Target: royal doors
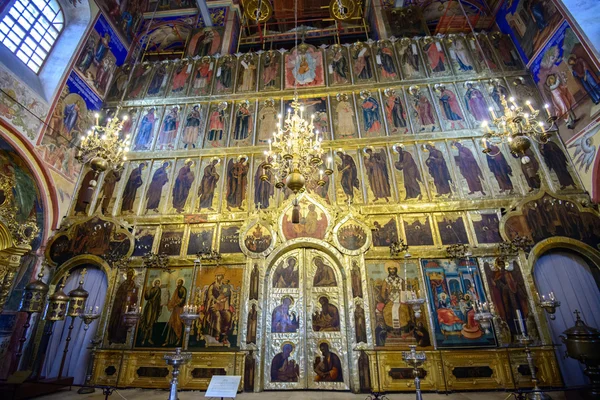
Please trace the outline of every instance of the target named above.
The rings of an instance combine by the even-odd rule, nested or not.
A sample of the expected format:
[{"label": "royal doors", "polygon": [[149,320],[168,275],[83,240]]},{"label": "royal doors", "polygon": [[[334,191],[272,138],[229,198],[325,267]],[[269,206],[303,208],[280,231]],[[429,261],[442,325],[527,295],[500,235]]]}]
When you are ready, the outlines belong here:
[{"label": "royal doors", "polygon": [[265,342],[264,389],[316,389],[349,390],[349,379],[345,297],[343,276],[337,264],[327,255],[315,249],[296,249],[285,254],[274,263],[267,276]]}]

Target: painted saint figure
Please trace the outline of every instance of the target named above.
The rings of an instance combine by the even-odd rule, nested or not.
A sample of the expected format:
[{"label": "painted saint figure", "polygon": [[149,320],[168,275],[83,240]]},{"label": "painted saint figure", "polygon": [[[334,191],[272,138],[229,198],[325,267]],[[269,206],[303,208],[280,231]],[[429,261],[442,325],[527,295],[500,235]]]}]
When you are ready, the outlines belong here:
[{"label": "painted saint figure", "polygon": [[202,179],[198,189],[199,205],[199,211],[203,208],[207,209],[210,211],[215,211],[212,206],[216,187],[220,177],[216,168],[220,162],[220,158],[213,158],[209,164],[204,169]]},{"label": "painted saint figure", "polygon": [[407,121],[406,112],[402,103],[402,101],[399,95],[388,96],[386,101],[385,108],[386,116],[389,124],[387,125],[391,127],[392,132],[401,132],[406,131],[407,125]]},{"label": "painted saint figure", "polygon": [[179,171],[173,187],[173,208],[179,213],[183,212],[191,187],[195,178],[192,168],[194,165],[194,161],[187,159],[184,165]]},{"label": "painted saint figure", "polygon": [[281,299],[281,304],[274,308],[271,318],[271,333],[293,333],[297,332],[299,326],[299,322],[294,312],[290,312],[290,308],[292,304],[292,298],[286,296]]},{"label": "painted saint figure", "polygon": [[286,261],[285,266],[283,261],[278,265],[274,272],[272,282],[273,288],[297,288],[299,279],[297,266],[296,268],[297,261],[294,257],[289,257]]},{"label": "painted saint figure", "polygon": [[336,133],[339,138],[352,138],[356,137],[356,130],[354,120],[354,110],[352,104],[348,100],[341,98],[336,106],[337,120]]},{"label": "painted saint figure", "polygon": [[[272,171],[269,169],[265,169],[264,167],[267,163],[266,159],[258,166],[255,174],[254,185],[254,201],[257,208],[265,209],[269,207],[272,199],[275,193],[274,180]],[[267,176],[266,180],[262,179],[263,174]]]},{"label": "painted saint figure", "polygon": [[225,121],[226,117],[225,112],[226,108],[218,106],[209,116],[208,128],[207,141],[209,141],[213,147],[218,147],[221,140],[223,140],[223,134],[225,127]]},{"label": "painted saint figure", "polygon": [[206,93],[209,90],[213,72],[213,62],[209,59],[203,59],[197,63],[195,70],[192,84],[192,88],[190,91],[190,95],[198,95]]},{"label": "painted saint figure", "polygon": [[199,138],[201,121],[200,106],[198,105],[194,105],[193,109],[189,112],[186,118],[184,127],[183,132],[182,142],[184,143],[184,148],[188,149],[188,145],[195,149]]},{"label": "painted saint figure", "polygon": [[161,297],[162,292],[160,279],[155,279],[153,282],[151,287],[147,287],[144,292],[144,299],[146,302],[144,306],[139,324],[139,330],[141,334],[141,344],[142,346],[146,344],[155,345],[152,339],[154,326],[162,312]]},{"label": "painted saint figure", "polygon": [[488,112],[488,108],[484,99],[482,92],[478,89],[474,87],[472,83],[468,82],[466,85],[467,89],[464,96],[466,109],[471,113],[475,120],[479,122],[488,121],[490,118]]},{"label": "painted saint figure", "polygon": [[504,108],[502,102],[502,98],[509,98],[509,94],[507,88],[498,81],[494,80],[492,85],[492,89],[490,95],[494,101],[496,105],[496,111],[500,116],[504,116]]},{"label": "painted saint figure", "polygon": [[134,279],[135,277],[135,273],[133,269],[128,269],[126,273],[126,280],[120,284],[115,295],[112,309],[107,330],[109,344],[115,343],[118,344],[122,344],[126,343],[128,329],[125,325],[123,317],[126,312],[134,310],[137,306],[138,298],[138,292],[139,288]]},{"label": "painted saint figure", "polygon": [[355,326],[355,331],[356,343],[367,343],[365,312],[364,308],[359,304],[357,304],[354,312]]},{"label": "painted saint figure", "polygon": [[238,74],[239,78],[238,87],[238,92],[244,92],[251,91],[255,90],[256,84],[256,66],[251,56],[247,55],[248,56],[244,57],[240,63],[241,68]]},{"label": "painted saint figure", "polygon": [[85,213],[90,202],[94,191],[96,190],[89,184],[96,176],[96,172],[90,169],[86,174],[82,180],[75,205],[74,209],[75,213]]},{"label": "painted saint figure", "polygon": [[568,59],[568,64],[572,74],[579,83],[582,88],[588,95],[594,104],[600,104],[600,81],[597,73],[595,69],[591,67],[585,59],[575,54],[571,54]]},{"label": "painted saint figure", "polygon": [[431,131],[435,131],[435,118],[433,114],[434,113],[432,104],[431,103],[425,94],[420,92],[415,95],[413,101],[413,105],[417,119],[417,122],[420,126],[420,131],[424,131],[430,127],[431,127]]},{"label": "painted saint figure", "polygon": [[[529,192],[533,191],[541,187],[541,179],[539,173],[539,162],[530,147],[524,152],[524,156],[528,156],[530,162],[526,163],[520,162],[522,172],[529,187]],[[519,155],[514,155],[515,158],[520,158]]]},{"label": "painted saint figure", "polygon": [[321,296],[318,301],[321,306],[321,311],[316,311],[312,316],[312,327],[314,331],[323,332],[330,332],[334,331],[339,332],[340,330],[340,318],[338,308],[332,304],[330,304],[329,299],[325,296]]},{"label": "painted saint figure", "polygon": [[276,85],[279,72],[279,60],[277,56],[274,51],[270,50],[265,53],[262,74],[261,73],[262,83],[265,88],[271,88]]},{"label": "painted saint figure", "polygon": [[315,382],[343,382],[343,373],[341,361],[338,356],[330,351],[328,343],[324,342],[318,346],[323,358],[319,356],[315,357],[315,360],[313,364],[313,368],[316,375],[315,378]]},{"label": "painted saint figure", "polygon": [[474,70],[471,59],[466,46],[464,40],[458,38],[453,41],[450,50],[452,56],[453,53],[455,61],[458,66],[458,70],[457,73],[470,71]]},{"label": "painted saint figure", "polygon": [[155,213],[159,213],[158,209],[162,195],[162,191],[164,186],[168,181],[168,170],[170,166],[170,162],[166,161],[154,173],[150,184],[147,191],[147,195],[146,212],[152,209]]},{"label": "painted saint figure", "polygon": [[469,189],[469,195],[472,195],[476,192],[481,192],[481,194],[485,196],[486,194],[483,189],[482,183],[484,178],[483,174],[476,159],[471,150],[464,146],[459,142],[454,142],[454,144],[458,150],[458,156],[454,157],[460,172],[467,182],[467,185]]},{"label": "painted saint figure", "polygon": [[576,185],[571,175],[568,170],[568,166],[569,162],[565,154],[557,144],[551,141],[549,141],[544,144],[540,144],[540,151],[549,170],[555,173],[557,177],[562,190],[563,190],[570,186],[576,189]]},{"label": "painted saint figure", "polygon": [[143,118],[140,122],[138,129],[138,133],[136,137],[134,146],[134,150],[148,150],[152,143],[152,139],[154,127],[156,120],[155,109],[151,108]]},{"label": "painted saint figure", "polygon": [[508,191],[510,194],[514,188],[510,177],[512,176],[512,169],[498,146],[497,146],[489,142],[488,147],[490,151],[486,154],[488,167],[493,174],[499,186],[500,192],[501,193]]},{"label": "painted saint figure", "polygon": [[446,57],[443,49],[440,42],[432,41],[424,46],[423,50],[427,58],[432,72],[437,73],[442,73],[446,71]]},{"label": "painted saint figure", "polygon": [[444,116],[446,120],[450,122],[451,129],[460,128],[464,128],[464,125],[462,121],[464,121],[464,117],[460,108],[459,103],[455,94],[450,90],[441,85],[439,93],[439,100],[442,112],[442,116]]},{"label": "painted saint figure", "polygon": [[180,346],[182,342],[184,326],[180,316],[183,312],[183,308],[186,303],[187,295],[187,288],[184,287],[184,280],[180,277],[176,282],[176,287],[167,305],[167,309],[172,312],[167,323],[167,335],[163,346],[171,345]]},{"label": "painted saint figure", "polygon": [[146,94],[148,97],[160,96],[163,91],[162,89],[166,86],[168,75],[167,67],[165,64],[161,64],[157,67],[156,71],[149,84]]},{"label": "painted saint figure", "polygon": [[256,343],[257,327],[257,314],[256,305],[252,304],[251,308],[248,312],[247,325],[246,344]]},{"label": "painted saint figure", "polygon": [[366,155],[364,158],[364,164],[371,189],[375,197],[373,201],[376,201],[380,199],[385,199],[388,203],[391,196],[391,192],[385,150],[381,149],[378,153],[374,153],[373,148],[368,146],[364,151]]},{"label": "painted saint figure", "polygon": [[156,150],[172,149],[174,148],[175,138],[177,134],[177,130],[179,125],[179,113],[178,115],[179,108],[176,106],[170,110],[164,118],[162,125],[162,127],[157,139],[156,146]]},{"label": "painted saint figure", "polygon": [[248,138],[252,133],[253,121],[252,114],[250,111],[246,102],[242,102],[239,107],[236,113],[235,118],[235,125],[233,135],[233,140],[244,140]]},{"label": "painted saint figure", "polygon": [[382,127],[380,115],[380,110],[379,103],[373,96],[366,94],[363,97],[363,102],[361,106],[363,115],[364,127],[366,134],[377,134],[381,131]]},{"label": "painted saint figure", "polygon": [[269,100],[265,102],[265,104],[260,110],[258,114],[258,123],[256,144],[266,144],[268,140],[272,137],[273,133],[277,131],[277,126],[278,120],[274,102]]},{"label": "painted saint figure", "polygon": [[237,160],[230,159],[227,168],[227,190],[226,194],[227,208],[230,212],[232,207],[243,211],[243,203],[246,197],[247,179],[249,166],[248,165],[248,158],[245,156],[238,156]]},{"label": "painted saint figure", "polygon": [[382,79],[394,79],[397,77],[397,73],[396,68],[394,62],[394,58],[393,49],[387,46],[383,45],[378,47],[377,52],[378,59],[377,62],[380,67],[380,71]]},{"label": "painted saint figure", "polygon": [[403,182],[406,193],[406,200],[416,198],[421,199],[422,195],[420,183],[423,183],[419,168],[416,163],[412,155],[408,152],[404,150],[402,146],[396,146],[396,150],[398,153],[398,161],[394,162],[394,167],[399,171],[403,171]]},{"label": "painted saint figure", "polygon": [[102,191],[99,197],[102,198],[101,208],[102,214],[107,214],[110,203],[115,189],[117,184],[121,178],[121,171],[119,171],[112,169],[105,174]]},{"label": "painted saint figure", "polygon": [[333,77],[333,83],[340,84],[348,83],[350,80],[350,73],[348,65],[348,60],[344,53],[344,49],[338,45],[333,45],[332,50],[333,54],[329,68],[329,72]]},{"label": "painted saint figure", "polygon": [[368,47],[359,47],[354,49],[353,48],[354,70],[354,75],[357,80],[369,80],[373,78],[373,73],[371,63],[371,55]]},{"label": "painted saint figure", "polygon": [[180,63],[177,67],[173,73],[173,77],[171,85],[170,95],[176,95],[183,94],[186,87],[187,80],[190,74],[191,66],[186,63]]},{"label": "painted saint figure", "polygon": [[429,152],[429,155],[425,163],[428,166],[429,172],[433,179],[436,188],[437,196],[451,194],[451,187],[450,185],[453,181],[442,152],[430,144],[426,144],[426,147]]},{"label": "painted saint figure", "polygon": [[204,295],[201,307],[204,311],[201,323],[204,333],[211,336],[224,345],[229,345],[228,335],[232,326],[233,306],[231,302],[232,290],[231,286],[228,282],[224,280],[226,269],[218,266],[215,270],[215,281],[210,284]]},{"label": "painted saint figure", "polygon": [[231,56],[225,56],[217,71],[217,75],[216,79],[217,85],[217,90],[223,92],[229,91],[233,86],[233,77],[234,62]]},{"label": "painted saint figure", "polygon": [[574,128],[577,119],[572,109],[576,106],[576,102],[567,85],[559,75],[555,73],[552,73],[547,76],[544,82],[544,88],[548,93],[556,115],[564,119],[567,128],[572,129]]},{"label": "painted saint figure", "polygon": [[141,164],[132,171],[127,182],[123,192],[123,197],[121,207],[121,213],[129,212],[133,212],[133,207],[137,194],[137,190],[141,187],[143,183],[142,174],[146,166],[146,162],[142,162]]},{"label": "painted saint figure", "polygon": [[299,376],[299,366],[293,359],[289,359],[294,349],[293,344],[287,343],[282,346],[282,352],[276,354],[271,362],[270,377],[272,382],[298,382]]},{"label": "painted saint figure", "polygon": [[317,268],[313,280],[313,287],[333,287],[337,285],[335,274],[331,266],[327,265],[321,257],[315,257],[313,261],[314,264]]},{"label": "painted saint figure", "polygon": [[352,202],[354,198],[354,189],[360,190],[357,168],[353,158],[349,155],[338,149],[337,155],[340,159],[341,163],[337,165],[337,169],[340,176],[340,183],[343,190],[346,196],[347,202]]}]

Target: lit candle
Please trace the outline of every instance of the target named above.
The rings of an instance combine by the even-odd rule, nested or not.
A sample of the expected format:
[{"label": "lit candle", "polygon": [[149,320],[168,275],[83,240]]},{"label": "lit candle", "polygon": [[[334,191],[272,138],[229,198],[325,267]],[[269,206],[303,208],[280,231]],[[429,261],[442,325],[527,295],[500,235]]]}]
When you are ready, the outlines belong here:
[{"label": "lit candle", "polygon": [[526,104],[529,108],[532,113],[534,112],[534,109],[531,103],[532,102],[528,100],[527,99]]},{"label": "lit candle", "polygon": [[95,313],[98,313],[99,309],[98,305],[97,307],[96,305],[94,309]]},{"label": "lit candle", "polygon": [[328,168],[331,168],[332,166],[332,157],[329,156],[327,159]]},{"label": "lit candle", "polygon": [[272,150],[272,142],[270,138],[268,141],[269,148],[269,152],[273,151]]},{"label": "lit candle", "polygon": [[488,149],[489,147],[487,141],[487,139],[486,138],[482,138],[482,143],[485,149]]},{"label": "lit candle", "polygon": [[517,309],[516,311],[519,325],[522,335],[526,335],[526,331],[522,316],[521,311]]},{"label": "lit candle", "polygon": [[97,127],[99,124],[99,114],[97,113],[95,113],[96,125]]},{"label": "lit candle", "polygon": [[551,107],[547,104],[545,104],[544,107],[546,110],[548,117],[551,117],[550,108]]},{"label": "lit candle", "polygon": [[488,109],[493,119],[496,119],[496,117],[493,107],[489,107],[489,109]]},{"label": "lit candle", "polygon": [[553,300],[554,302],[555,298],[554,293],[551,291],[549,295],[551,300]]},{"label": "lit candle", "polygon": [[324,171],[323,170],[319,170],[320,179],[324,178],[323,177]]},{"label": "lit candle", "polygon": [[140,305],[139,309],[139,313],[143,312],[142,311],[142,307]]}]

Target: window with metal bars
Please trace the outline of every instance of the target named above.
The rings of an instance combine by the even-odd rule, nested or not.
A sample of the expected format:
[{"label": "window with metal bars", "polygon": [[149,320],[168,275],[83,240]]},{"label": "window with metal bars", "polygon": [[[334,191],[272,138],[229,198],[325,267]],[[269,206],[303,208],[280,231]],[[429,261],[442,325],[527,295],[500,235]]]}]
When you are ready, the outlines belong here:
[{"label": "window with metal bars", "polygon": [[0,22],[0,42],[11,51],[26,65],[34,72],[38,73],[64,27],[65,22],[63,13],[56,0],[16,0]]}]

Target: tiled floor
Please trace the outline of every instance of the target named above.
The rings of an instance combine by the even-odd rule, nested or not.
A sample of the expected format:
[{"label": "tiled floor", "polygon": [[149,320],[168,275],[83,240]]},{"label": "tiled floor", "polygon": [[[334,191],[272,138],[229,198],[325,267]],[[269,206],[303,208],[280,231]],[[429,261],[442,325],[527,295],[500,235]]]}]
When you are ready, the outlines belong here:
[{"label": "tiled floor", "polygon": [[[247,400],[336,400],[348,399],[363,400],[368,396],[364,394],[354,394],[346,392],[290,391],[279,391],[277,392],[245,393],[239,393],[236,399]],[[423,393],[424,400],[494,400],[515,399],[509,392],[464,392],[448,394]],[[169,393],[165,390],[133,389],[115,391],[108,399],[113,400],[166,400]],[[76,386],[72,391],[68,390],[39,398],[45,400],[103,400],[104,396],[98,389],[94,394],[78,395]],[[180,391],[178,400],[199,400],[204,398],[204,392],[194,391]],[[404,394],[390,394],[386,396],[390,400],[411,400],[416,398],[414,392]],[[552,400],[565,400],[563,392],[552,392]]]}]

